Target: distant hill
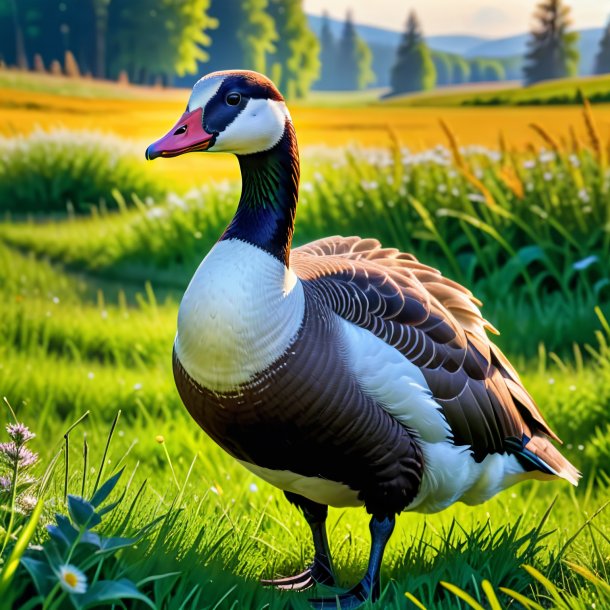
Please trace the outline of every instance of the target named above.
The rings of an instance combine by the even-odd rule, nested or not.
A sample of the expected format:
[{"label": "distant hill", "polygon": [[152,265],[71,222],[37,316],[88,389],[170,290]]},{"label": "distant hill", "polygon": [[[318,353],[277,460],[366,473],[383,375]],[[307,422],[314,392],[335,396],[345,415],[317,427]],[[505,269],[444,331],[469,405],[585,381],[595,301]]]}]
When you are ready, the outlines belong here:
[{"label": "distant hill", "polygon": [[[434,50],[461,55],[467,58],[481,57],[502,59],[525,55],[529,34],[521,34],[515,36],[497,39],[465,35],[443,35],[426,37],[429,46]],[[374,69],[378,77],[378,85],[387,85],[387,75],[393,62],[395,51],[400,39],[401,32],[367,25],[355,24],[356,28],[361,37],[370,45],[374,56]],[[594,60],[603,31],[601,27],[580,30],[579,48],[581,57],[580,74],[589,76],[593,71]],[[318,36],[321,29],[322,18],[318,16],[308,15],[310,27]],[[341,33],[344,22],[330,18],[331,29],[337,38]]]},{"label": "distant hill", "polygon": [[[465,55],[470,49],[493,41],[486,38],[468,35],[440,35],[427,37],[427,41],[431,48],[445,52]],[[356,29],[361,37],[370,45],[379,45],[395,48],[399,43],[401,32],[368,25],[355,24]],[[314,15],[308,15],[309,25],[314,33],[319,36],[322,24],[322,18]],[[331,30],[336,37],[340,37],[343,27],[343,21],[330,18],[330,24]]]},{"label": "distant hill", "polygon": [[[527,33],[515,36],[506,38],[485,41],[466,50],[463,54],[467,57],[485,57],[498,58],[517,55],[522,55],[526,52],[528,36]],[[580,73],[583,75],[590,75],[593,71],[595,54],[597,54],[599,42],[603,33],[603,28],[589,28],[578,31],[580,35],[579,48],[581,61],[580,66]],[[432,46],[432,42],[428,43]]]}]

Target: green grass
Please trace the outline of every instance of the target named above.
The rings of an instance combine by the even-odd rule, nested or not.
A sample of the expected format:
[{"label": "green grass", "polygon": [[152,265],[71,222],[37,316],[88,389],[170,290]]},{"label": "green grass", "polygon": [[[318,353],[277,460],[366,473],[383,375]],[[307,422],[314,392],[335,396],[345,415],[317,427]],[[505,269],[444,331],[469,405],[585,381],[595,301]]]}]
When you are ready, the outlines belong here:
[{"label": "green grass", "polygon": [[[137,99],[144,98],[150,95],[151,88],[140,86],[123,86],[111,81],[101,81],[96,79],[78,78],[70,78],[62,76],[56,76],[13,70],[0,70],[0,89],[15,89],[35,93],[50,93],[64,96],[77,97],[87,99]],[[175,90],[166,91],[155,88],[155,96],[173,97]],[[10,100],[4,100],[3,105],[10,105]]]},{"label": "green grass", "polygon": [[598,76],[572,78],[541,82],[530,86],[506,87],[502,85],[489,87],[473,86],[455,87],[448,89],[441,89],[409,95],[392,97],[380,102],[385,105],[398,106],[425,107],[499,105],[519,106],[565,104],[579,104],[581,100],[580,91],[593,103],[610,103],[610,77],[606,75]]},{"label": "green grass", "polygon": [[36,131],[29,135],[9,138],[0,137],[0,212],[23,216],[30,213],[45,214],[64,213],[68,210],[81,214],[94,208],[112,209],[117,207],[119,198],[124,205],[130,204],[133,196],[158,198],[166,194],[166,188],[149,167],[143,169],[132,148],[118,138],[98,133],[56,130],[50,133]]},{"label": "green grass", "polygon": [[[75,274],[4,245],[0,249],[0,270],[2,298],[0,349],[0,390],[38,435],[33,445],[47,460],[62,444],[62,436],[68,425],[90,410],[90,417],[70,434],[69,492],[80,493],[83,475],[82,444],[86,438],[89,448],[86,489],[96,477],[108,428],[118,410],[122,410],[105,467],[108,474],[126,464],[132,481],[116,514],[103,526],[107,535],[127,535],[163,514],[162,525],[133,549],[126,549],[104,569],[137,582],[152,575],[180,573],[140,587],[161,608],[307,608],[306,594],[269,592],[258,585],[258,578],[294,572],[309,561],[312,551],[306,524],[277,490],[256,479],[205,437],[182,407],[171,378],[170,355],[178,300],[171,294],[160,304],[150,290],[122,292],[119,287],[101,294],[96,275]],[[610,406],[610,353],[604,343],[610,338],[600,330],[594,346],[597,351],[584,358],[581,352],[562,361],[543,351],[536,360],[522,360],[524,381],[565,443],[564,452],[586,474],[581,488],[573,492],[567,485],[532,483],[513,488],[480,507],[455,506],[437,515],[403,514],[388,549],[383,568],[384,593],[379,608],[413,608],[403,595],[408,592],[430,609],[469,607],[439,583],[444,580],[486,604],[481,582],[488,579],[503,603],[508,603],[501,586],[540,601],[546,591],[521,564],[531,564],[548,577],[563,597],[573,596],[589,606],[600,597],[595,586],[565,565],[566,559],[606,579],[610,565],[610,512],[604,510],[587,525],[587,521],[608,497],[607,478],[610,442],[607,413]],[[353,583],[365,567],[368,549],[367,515],[361,510],[330,510],[331,545],[342,585]],[[51,484],[52,511],[63,510],[63,477],[59,472]],[[9,598],[15,600],[31,595],[24,572],[19,572]],[[555,498],[556,502],[546,522],[543,517]],[[180,495],[171,470],[184,490]],[[187,473],[195,456],[196,460],[186,484]]]},{"label": "green grass", "polygon": [[[484,313],[501,331],[500,345],[510,352],[533,357],[542,341],[548,349],[567,353],[573,343],[591,341],[596,324],[592,309],[598,304],[606,314],[610,314],[610,228],[609,187],[603,151],[594,152],[575,143],[573,148],[541,149],[522,154],[476,148],[461,151],[442,148],[414,155],[400,149],[358,154],[326,161],[306,161],[295,238],[296,245],[331,234],[375,236],[385,245],[414,253],[419,259],[469,287],[485,304]],[[92,216],[51,222],[0,223],[0,238],[13,247],[49,258],[75,271],[91,273],[106,278],[142,283],[150,279],[156,288],[183,289],[205,253],[213,245],[232,216],[238,197],[237,185],[214,186],[145,203],[134,196],[135,209],[128,210],[122,198],[115,193],[121,213],[113,214],[96,211]]]}]

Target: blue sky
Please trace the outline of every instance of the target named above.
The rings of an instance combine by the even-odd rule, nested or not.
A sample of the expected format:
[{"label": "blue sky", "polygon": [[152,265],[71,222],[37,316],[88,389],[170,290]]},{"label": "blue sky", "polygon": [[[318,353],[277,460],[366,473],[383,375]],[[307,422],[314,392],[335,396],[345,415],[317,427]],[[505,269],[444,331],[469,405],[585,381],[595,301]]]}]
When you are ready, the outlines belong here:
[{"label": "blue sky", "polygon": [[[304,0],[305,11],[315,14],[321,14],[325,9],[334,17],[343,18],[348,8],[353,10],[355,20],[359,22],[398,30],[402,29],[408,11],[413,9],[418,13],[426,34],[470,34],[492,38],[502,37],[525,32],[529,27],[537,0],[335,0]],[[572,7],[572,14],[576,28],[599,27],[604,25],[610,15],[610,0],[571,0],[566,3]]]}]

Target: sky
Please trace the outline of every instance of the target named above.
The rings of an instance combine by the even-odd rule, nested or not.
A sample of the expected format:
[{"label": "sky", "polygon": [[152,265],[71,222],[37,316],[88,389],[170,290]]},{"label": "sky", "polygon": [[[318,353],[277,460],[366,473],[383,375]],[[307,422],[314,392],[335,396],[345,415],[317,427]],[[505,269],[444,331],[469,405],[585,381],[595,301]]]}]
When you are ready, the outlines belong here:
[{"label": "sky", "polygon": [[[408,12],[412,9],[418,13],[425,35],[450,34],[469,34],[489,38],[498,38],[526,32],[529,28],[531,17],[538,0],[373,0],[303,0],[306,12],[319,15],[326,9],[332,17],[344,18],[348,8],[352,9],[355,22],[398,30],[402,30]],[[566,3],[571,7],[575,28],[582,29],[592,27],[601,27],[606,24],[610,13],[610,0],[571,0]]]}]

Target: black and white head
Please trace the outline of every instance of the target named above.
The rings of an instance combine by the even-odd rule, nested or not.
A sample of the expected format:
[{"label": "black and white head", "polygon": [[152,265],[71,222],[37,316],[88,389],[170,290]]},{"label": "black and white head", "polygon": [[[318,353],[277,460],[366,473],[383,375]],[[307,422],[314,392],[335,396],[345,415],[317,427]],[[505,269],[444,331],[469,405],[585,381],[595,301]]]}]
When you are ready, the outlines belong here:
[{"label": "black and white head", "polygon": [[227,152],[244,155],[265,151],[274,147],[282,138],[287,124],[291,119],[283,98],[271,80],[261,74],[251,71],[223,71],[209,74],[200,79],[194,86],[185,112],[171,130],[163,137],[148,147],[146,151],[146,158],[171,157],[194,151]]}]

